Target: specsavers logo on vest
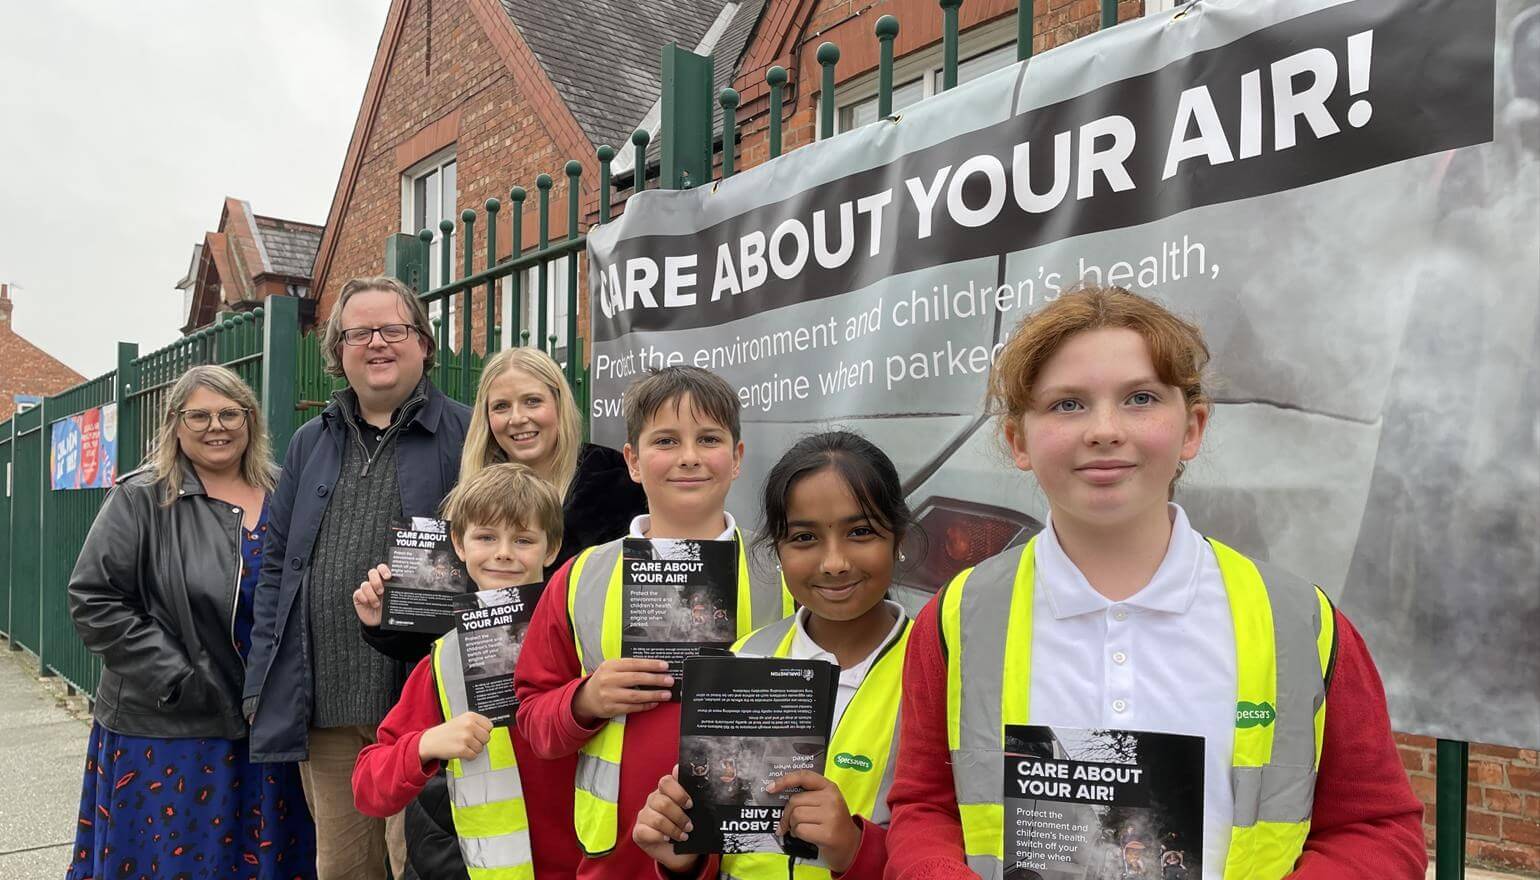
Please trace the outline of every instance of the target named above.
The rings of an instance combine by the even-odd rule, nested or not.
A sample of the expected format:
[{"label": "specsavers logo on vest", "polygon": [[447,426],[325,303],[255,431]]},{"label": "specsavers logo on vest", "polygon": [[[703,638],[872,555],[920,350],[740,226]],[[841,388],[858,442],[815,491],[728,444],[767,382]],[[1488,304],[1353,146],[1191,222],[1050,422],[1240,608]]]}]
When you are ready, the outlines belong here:
[{"label": "specsavers logo on vest", "polygon": [[873,766],[872,760],[868,756],[841,752],[834,756],[834,764],[841,768],[863,772],[869,772]]},{"label": "specsavers logo on vest", "polygon": [[1265,727],[1273,724],[1276,714],[1274,707],[1269,702],[1256,703],[1241,701],[1237,703],[1236,727],[1242,729],[1256,727]]}]

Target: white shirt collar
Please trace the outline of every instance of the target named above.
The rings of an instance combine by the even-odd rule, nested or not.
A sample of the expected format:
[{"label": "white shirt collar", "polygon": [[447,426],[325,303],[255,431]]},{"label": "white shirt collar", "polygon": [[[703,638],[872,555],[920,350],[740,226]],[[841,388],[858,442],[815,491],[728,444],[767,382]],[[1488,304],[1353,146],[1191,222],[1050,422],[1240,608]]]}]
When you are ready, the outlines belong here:
[{"label": "white shirt collar", "polygon": [[[631,522],[629,537],[636,538],[645,538],[650,527],[650,514],[637,515]],[[736,529],[736,523],[731,513],[724,510],[723,514],[727,528],[715,540],[730,540],[735,537]]]},{"label": "white shirt collar", "polygon": [[[1200,548],[1201,536],[1192,528],[1184,511],[1179,505],[1172,503],[1168,505],[1172,520],[1172,531],[1166,554],[1150,581],[1123,604],[1152,611],[1174,614],[1184,614],[1191,606],[1197,593],[1201,559]],[[1036,588],[1045,591],[1055,618],[1060,619],[1104,610],[1112,603],[1093,588],[1067,555],[1057,540],[1050,518],[1035,544]]]},{"label": "white shirt collar", "polygon": [[[891,600],[884,600],[884,604],[894,610],[896,618],[892,628],[872,652],[859,663],[841,670],[841,683],[856,686],[863,680],[875,660],[902,632],[907,616],[902,606]],[[838,660],[834,654],[823,649],[811,638],[806,629],[806,622],[809,612],[805,606],[797,609],[794,619],[793,642],[791,649],[791,657],[822,660],[838,666]]]}]

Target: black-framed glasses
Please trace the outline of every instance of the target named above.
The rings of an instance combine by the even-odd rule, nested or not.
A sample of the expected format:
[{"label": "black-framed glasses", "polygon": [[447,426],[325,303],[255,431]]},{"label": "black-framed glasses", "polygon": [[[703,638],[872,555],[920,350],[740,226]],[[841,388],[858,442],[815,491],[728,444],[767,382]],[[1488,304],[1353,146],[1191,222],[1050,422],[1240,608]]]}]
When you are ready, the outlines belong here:
[{"label": "black-framed glasses", "polygon": [[377,332],[385,343],[396,343],[404,341],[416,328],[409,324],[393,323],[373,328],[367,327],[358,327],[343,329],[342,338],[346,344],[354,346],[364,346],[370,344],[374,336]]},{"label": "black-framed glasses", "polygon": [[201,433],[208,431],[217,422],[220,430],[237,430],[245,426],[249,411],[245,408],[229,407],[214,413],[204,410],[191,409],[178,411],[178,415],[183,425],[192,432]]}]

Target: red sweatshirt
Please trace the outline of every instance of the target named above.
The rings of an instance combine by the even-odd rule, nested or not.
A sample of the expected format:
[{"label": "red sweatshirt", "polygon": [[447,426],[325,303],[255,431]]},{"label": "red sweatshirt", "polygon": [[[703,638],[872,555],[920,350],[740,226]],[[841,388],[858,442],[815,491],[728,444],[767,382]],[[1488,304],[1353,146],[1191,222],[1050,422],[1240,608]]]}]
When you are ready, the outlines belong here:
[{"label": "red sweatshirt", "polygon": [[[585,681],[567,613],[567,597],[571,562],[556,571],[543,591],[526,634],[515,671],[519,707],[517,721],[535,754],[545,758],[574,761],[578,750],[606,724],[605,720],[589,728],[578,723],[571,706],[577,688]],[[610,854],[594,858],[582,857],[576,870],[579,880],[618,880],[653,877],[655,863],[631,841],[634,819],[663,776],[671,772],[678,758],[679,703],[669,702],[626,716],[620,779],[616,847]],[[569,826],[573,823],[570,806],[565,817]]]},{"label": "red sweatshirt", "polygon": [[[1422,806],[1412,791],[1392,740],[1383,686],[1362,638],[1340,612],[1335,616],[1339,652],[1327,696],[1326,738],[1323,745],[1310,832],[1293,876],[1302,880],[1357,880],[1368,876],[1385,880],[1419,880],[1425,876],[1427,860],[1421,824]],[[932,600],[916,619],[905,664],[898,771],[888,800],[892,808],[886,877],[890,880],[949,880],[976,877],[965,865],[962,833],[947,745],[946,720],[946,662],[938,630],[938,603]]]},{"label": "red sweatshirt", "polygon": [[[397,814],[417,795],[441,766],[439,761],[421,764],[418,749],[423,732],[444,722],[430,656],[417,664],[406,683],[400,698],[380,724],[376,743],[366,746],[358,756],[352,779],[356,808],[363,814],[382,818]],[[574,875],[579,851],[572,822],[575,757],[551,759],[539,757],[516,726],[510,733],[524,793],[535,877],[539,880],[570,880]]]}]

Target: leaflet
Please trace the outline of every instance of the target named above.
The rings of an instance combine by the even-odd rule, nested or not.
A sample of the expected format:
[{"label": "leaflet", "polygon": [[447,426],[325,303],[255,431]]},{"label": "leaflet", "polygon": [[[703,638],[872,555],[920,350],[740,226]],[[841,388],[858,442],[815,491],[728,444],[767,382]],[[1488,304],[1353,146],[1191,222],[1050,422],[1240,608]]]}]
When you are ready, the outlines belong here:
[{"label": "leaflet", "polygon": [[514,668],[543,585],[537,584],[481,591],[457,597],[456,625],[467,705],[470,710],[486,717],[496,726],[508,726],[513,724],[518,702],[514,686]]},{"label": "leaflet", "polygon": [[1204,783],[1204,739],[1199,736],[1126,730],[1009,725],[1005,726],[1005,880],[1198,880],[1202,875]]},{"label": "leaflet", "polygon": [[737,545],[735,540],[691,540],[626,538],[623,543],[622,570],[623,605],[621,657],[667,660],[675,680],[670,699],[679,700],[685,671],[684,661],[701,653],[703,648],[729,648],[737,637]]},{"label": "leaflet", "polygon": [[472,588],[464,568],[452,546],[447,521],[428,517],[393,519],[386,561],[392,573],[383,592],[381,628],[385,630],[420,632],[441,635],[454,627],[454,598],[467,592]]},{"label": "leaflet", "polygon": [[764,789],[772,781],[798,769],[823,773],[832,722],[839,669],[826,661],[703,655],[687,660],[681,715],[679,780],[694,803],[688,814],[695,827],[686,841],[674,843],[677,853],[779,853],[806,859],[817,858],[817,848],[803,840],[777,834],[782,809],[792,791],[771,794]]}]

